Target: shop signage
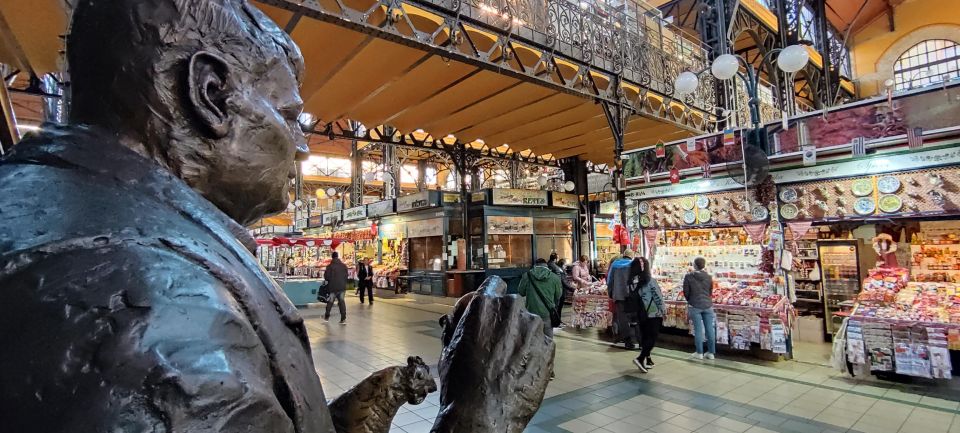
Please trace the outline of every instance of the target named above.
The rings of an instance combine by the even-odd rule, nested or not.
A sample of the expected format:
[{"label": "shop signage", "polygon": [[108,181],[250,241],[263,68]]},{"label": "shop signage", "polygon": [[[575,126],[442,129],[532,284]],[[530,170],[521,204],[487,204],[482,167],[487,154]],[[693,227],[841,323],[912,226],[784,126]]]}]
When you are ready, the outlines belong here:
[{"label": "shop signage", "polygon": [[505,189],[492,189],[492,204],[497,205],[528,206],[547,206],[547,191],[537,190]]},{"label": "shop signage", "polygon": [[359,206],[357,207],[349,208],[343,211],[343,221],[352,221],[362,219],[367,217],[367,206]]},{"label": "shop signage", "polygon": [[460,200],[460,194],[454,193],[443,193],[443,203],[445,204],[458,203]]},{"label": "shop signage", "polygon": [[380,201],[367,205],[367,216],[372,218],[386,215],[394,213],[394,200],[390,200]]},{"label": "shop signage", "polygon": [[318,227],[322,225],[323,225],[322,215],[314,215],[316,216],[311,216],[308,220],[307,228],[308,227]]},{"label": "shop signage", "polygon": [[904,154],[888,155],[880,155],[867,159],[848,161],[780,171],[771,173],[774,181],[778,184],[782,184],[835,178],[865,176],[882,173],[905,171],[935,166],[960,163],[960,147],[953,146],[925,151],[917,151]]},{"label": "shop signage", "polygon": [[600,202],[600,214],[607,215],[613,215],[618,213],[618,202]]},{"label": "shop signage", "polygon": [[552,206],[562,208],[575,209],[579,208],[579,201],[578,196],[574,194],[570,194],[562,193],[554,191],[555,192],[551,192]]},{"label": "shop signage", "polygon": [[489,216],[487,218],[487,233],[492,235],[513,234],[533,234],[533,217],[490,216]]},{"label": "shop signage", "polygon": [[406,223],[407,229],[407,236],[410,238],[415,238],[439,236],[444,236],[444,222],[442,218],[432,218],[434,219],[420,220]]},{"label": "shop signage", "polygon": [[406,224],[388,224],[379,226],[379,237],[385,239],[397,239],[401,238],[405,236],[405,232]]},{"label": "shop signage", "polygon": [[403,212],[438,206],[439,205],[438,200],[439,198],[435,191],[423,191],[421,192],[401,197],[396,199],[397,204],[396,207],[398,212]]},{"label": "shop signage", "polygon": [[728,177],[720,177],[716,178],[685,182],[631,190],[626,193],[626,198],[638,200],[684,195],[688,195],[734,189],[743,187],[732,179]]},{"label": "shop signage", "polygon": [[484,202],[486,199],[486,192],[482,191],[478,192],[472,193],[470,198],[471,202]]},{"label": "shop signage", "polygon": [[334,224],[341,219],[341,211],[326,213],[322,215],[322,225],[330,225]]}]

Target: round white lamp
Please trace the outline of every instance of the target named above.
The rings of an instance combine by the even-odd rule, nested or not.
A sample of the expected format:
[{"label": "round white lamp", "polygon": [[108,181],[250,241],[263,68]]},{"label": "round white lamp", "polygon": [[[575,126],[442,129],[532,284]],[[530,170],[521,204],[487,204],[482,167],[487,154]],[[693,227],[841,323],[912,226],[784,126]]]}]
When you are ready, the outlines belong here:
[{"label": "round white lamp", "polygon": [[548,181],[548,178],[544,175],[542,175],[537,178],[537,182],[539,186],[543,187],[547,185]]},{"label": "round white lamp", "polygon": [[785,72],[792,73],[799,71],[805,67],[809,60],[809,53],[805,47],[801,45],[790,45],[783,49],[778,55],[777,64],[780,69]]},{"label": "round white lamp", "polygon": [[695,91],[699,84],[699,79],[695,73],[688,71],[684,71],[676,79],[674,85],[675,92],[678,96],[683,97],[692,93]]},{"label": "round white lamp", "polygon": [[712,75],[718,79],[723,80],[728,80],[734,77],[738,72],[740,65],[738,60],[733,54],[724,54],[717,57],[712,64],[711,69]]},{"label": "round white lamp", "polygon": [[566,181],[564,184],[564,189],[568,192],[570,192],[574,190],[575,189],[575,185],[573,181]]},{"label": "round white lamp", "polygon": [[295,200],[293,204],[298,208],[300,208],[303,204],[302,200],[298,199],[296,200]]},{"label": "round white lamp", "polygon": [[884,82],[884,86],[888,88],[892,88],[895,84],[895,81],[892,79],[886,79]]},{"label": "round white lamp", "polygon": [[335,188],[329,187],[326,191],[327,196],[332,198],[332,197],[336,196],[337,192]]}]

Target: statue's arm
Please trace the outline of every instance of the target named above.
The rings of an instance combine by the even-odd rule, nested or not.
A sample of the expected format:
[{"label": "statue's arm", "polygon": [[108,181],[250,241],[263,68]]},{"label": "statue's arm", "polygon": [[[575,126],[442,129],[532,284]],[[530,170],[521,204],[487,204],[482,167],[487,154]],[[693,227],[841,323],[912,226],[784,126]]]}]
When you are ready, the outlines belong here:
[{"label": "statue's arm", "polygon": [[71,432],[84,431],[205,432],[259,431],[292,432],[293,427],[274,391],[270,363],[259,337],[230,290],[238,290],[211,275],[207,269],[163,248],[132,244],[97,251],[77,250],[47,256],[0,278],[0,347],[5,348],[0,363],[0,422],[12,431]]}]

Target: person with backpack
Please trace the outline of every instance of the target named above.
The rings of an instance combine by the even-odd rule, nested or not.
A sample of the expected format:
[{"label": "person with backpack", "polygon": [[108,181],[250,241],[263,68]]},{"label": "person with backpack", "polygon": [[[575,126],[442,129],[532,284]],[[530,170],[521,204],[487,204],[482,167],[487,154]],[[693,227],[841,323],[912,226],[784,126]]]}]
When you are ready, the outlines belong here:
[{"label": "person with backpack", "polygon": [[633,361],[642,373],[647,373],[655,364],[650,356],[658,337],[663,318],[666,311],[660,286],[652,276],[649,262],[644,257],[638,257],[631,264],[631,286],[627,301],[627,310],[635,315],[640,342],[640,354]]},{"label": "person with backpack", "polygon": [[549,269],[546,260],[541,258],[536,261],[535,266],[523,275],[519,284],[518,293],[525,297],[527,310],[541,317],[544,323],[543,327],[545,336],[553,337],[553,328],[560,325],[559,311],[556,306],[562,297],[562,288],[560,278]]},{"label": "person with backpack", "polygon": [[634,256],[634,252],[628,249],[624,253],[622,258],[618,258],[610,265],[606,280],[607,284],[608,295],[614,302],[614,311],[613,324],[617,342],[623,342],[625,350],[634,350],[638,338],[631,324],[631,315],[626,310],[626,302],[631,280],[631,275],[630,271]]}]

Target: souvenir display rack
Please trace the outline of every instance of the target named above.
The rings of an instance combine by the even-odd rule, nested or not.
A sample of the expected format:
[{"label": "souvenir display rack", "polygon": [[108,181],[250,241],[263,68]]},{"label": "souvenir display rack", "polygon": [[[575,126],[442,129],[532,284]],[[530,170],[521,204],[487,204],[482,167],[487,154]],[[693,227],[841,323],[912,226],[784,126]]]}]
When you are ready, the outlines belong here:
[{"label": "souvenir display rack", "polygon": [[609,328],[613,322],[613,301],[609,298],[606,285],[600,282],[596,282],[585,288],[577,289],[574,294],[572,305],[573,314],[572,321],[572,325],[579,329],[584,328],[595,327],[603,329]]},{"label": "souvenir display rack", "polygon": [[925,378],[950,379],[952,375],[951,350],[960,350],[960,284],[949,282],[923,282],[910,280],[910,270],[902,268],[876,268],[869,271],[846,328],[844,353],[848,362],[873,373],[894,373]]},{"label": "souvenir display rack", "polygon": [[639,202],[637,206],[639,227],[645,228],[719,227],[767,221],[769,217],[769,210],[765,206],[752,202],[746,203],[743,190],[653,199]]},{"label": "souvenir display rack", "polygon": [[775,353],[786,353],[786,339],[789,335],[789,326],[784,325],[792,320],[794,310],[788,299],[776,293],[773,277],[761,271],[763,246],[749,242],[746,232],[741,228],[716,228],[665,232],[658,240],[653,262],[654,276],[663,290],[667,311],[663,326],[691,330],[687,315],[687,308],[682,291],[682,281],[685,274],[689,271],[693,258],[702,257],[707,260],[707,269],[714,278],[713,300],[717,318],[717,344],[728,345],[733,349],[749,350],[752,343],[758,343],[762,350],[769,350]]}]

